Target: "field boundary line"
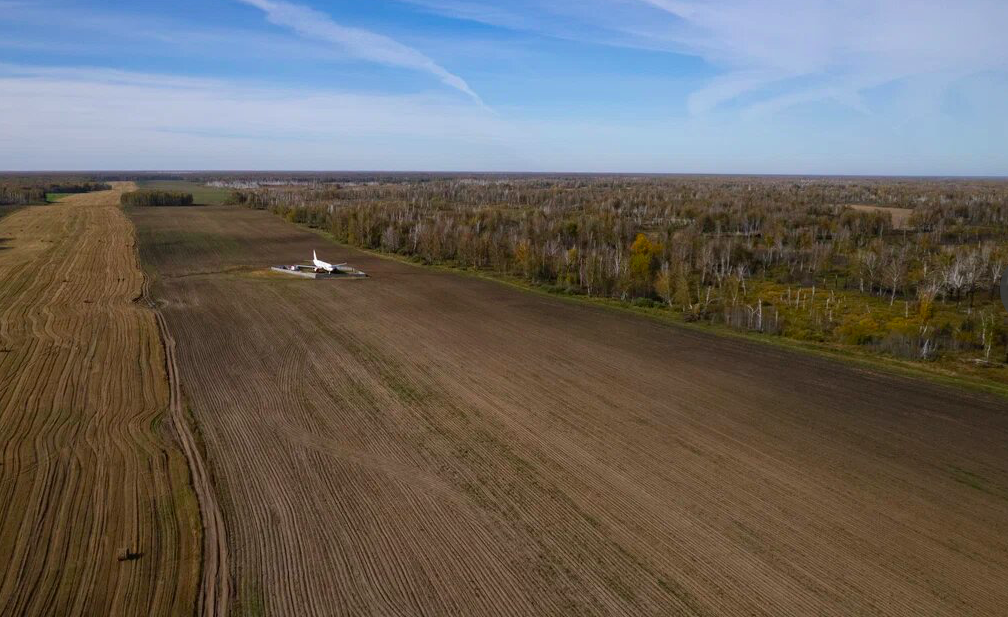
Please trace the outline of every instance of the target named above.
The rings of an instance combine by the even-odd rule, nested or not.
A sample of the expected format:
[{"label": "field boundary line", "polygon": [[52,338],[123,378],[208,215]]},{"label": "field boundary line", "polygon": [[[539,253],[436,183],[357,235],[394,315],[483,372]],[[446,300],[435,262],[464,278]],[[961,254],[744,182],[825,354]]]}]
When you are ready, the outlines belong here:
[{"label": "field boundary line", "polygon": [[169,412],[172,423],[189,466],[192,486],[198,500],[203,530],[203,555],[201,561],[201,584],[195,614],[206,617],[227,615],[230,596],[229,561],[223,519],[206,466],[199,451],[194,434],[185,413],[175,354],[175,341],[171,336],[164,318],[158,310],[153,309],[165,354],[165,361],[169,384]]},{"label": "field boundary line", "polygon": [[[143,278],[140,301],[151,310],[155,318],[164,355],[165,369],[169,387],[169,400],[168,415],[181,449],[187,462],[190,474],[190,485],[197,497],[203,534],[199,593],[193,614],[199,617],[220,617],[228,614],[230,598],[230,583],[229,558],[223,517],[215,495],[211,478],[198,446],[194,432],[186,414],[175,350],[175,343],[164,317],[156,306],[150,294],[150,275],[140,264]],[[134,252],[138,251],[138,245],[134,243]]]}]

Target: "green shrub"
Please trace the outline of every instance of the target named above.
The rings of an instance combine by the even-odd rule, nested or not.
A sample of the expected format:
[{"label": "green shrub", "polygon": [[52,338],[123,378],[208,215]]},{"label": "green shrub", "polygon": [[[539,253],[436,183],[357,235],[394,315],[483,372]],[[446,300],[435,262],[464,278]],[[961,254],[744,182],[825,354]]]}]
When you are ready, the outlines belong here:
[{"label": "green shrub", "polygon": [[838,331],[843,342],[849,344],[867,344],[879,339],[887,333],[870,315],[857,315],[851,314],[844,317],[843,323],[839,326]]}]

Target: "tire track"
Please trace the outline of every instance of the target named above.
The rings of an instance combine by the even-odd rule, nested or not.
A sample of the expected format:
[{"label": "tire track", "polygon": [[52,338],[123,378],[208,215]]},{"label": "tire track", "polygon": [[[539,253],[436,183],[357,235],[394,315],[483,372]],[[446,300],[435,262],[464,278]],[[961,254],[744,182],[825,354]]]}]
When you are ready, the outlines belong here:
[{"label": "tire track", "polygon": [[189,466],[193,489],[198,497],[203,533],[203,555],[201,563],[201,582],[195,614],[206,616],[227,616],[230,597],[230,585],[227,544],[223,520],[209,475],[186,413],[179,378],[179,374],[175,351],[175,343],[160,312],[154,310],[162,343],[165,350],[165,365],[170,389],[169,408],[173,427]]},{"label": "tire track", "polygon": [[[227,542],[223,518],[215,494],[213,484],[185,407],[175,350],[176,343],[169,330],[167,323],[150,294],[151,279],[144,271],[140,295],[135,299],[150,309],[154,314],[165,359],[165,370],[169,386],[169,415],[175,434],[189,467],[191,486],[198,499],[203,535],[202,557],[200,567],[200,587],[194,614],[205,617],[223,617],[229,614],[230,588],[230,578]],[[134,251],[138,269],[143,270],[138,254]]]}]

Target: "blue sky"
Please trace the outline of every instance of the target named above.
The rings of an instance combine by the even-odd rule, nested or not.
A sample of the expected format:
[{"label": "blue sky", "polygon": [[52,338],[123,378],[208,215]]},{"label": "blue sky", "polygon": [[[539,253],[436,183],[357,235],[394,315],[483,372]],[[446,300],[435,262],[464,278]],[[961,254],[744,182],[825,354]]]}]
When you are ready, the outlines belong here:
[{"label": "blue sky", "polygon": [[1003,0],[918,1],[742,0],[439,0],[365,1],[303,0],[50,1],[0,0],[0,169],[354,169],[970,175],[1008,175],[1008,3]]}]

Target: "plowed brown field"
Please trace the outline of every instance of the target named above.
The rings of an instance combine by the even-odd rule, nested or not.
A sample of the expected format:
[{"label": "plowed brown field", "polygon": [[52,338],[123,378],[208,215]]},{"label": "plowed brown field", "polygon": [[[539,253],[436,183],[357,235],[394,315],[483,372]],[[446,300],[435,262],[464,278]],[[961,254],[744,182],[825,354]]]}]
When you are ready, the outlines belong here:
[{"label": "plowed brown field", "polygon": [[[1003,615],[1008,599],[1008,409],[1003,399],[965,393],[752,344],[673,328],[641,318],[520,292],[488,281],[412,267],[339,248],[264,212],[216,207],[133,210],[144,261],[158,273],[153,294],[175,342],[182,387],[201,430],[223,515],[234,585],[233,613],[283,615],[375,614],[484,615],[654,614],[717,615]],[[302,262],[315,247],[327,261],[349,261],[373,277],[362,281],[314,281],[266,273],[268,264]]]},{"label": "plowed brown field", "polygon": [[[70,197],[56,205],[25,207],[0,220],[0,442],[0,615],[190,615],[196,599],[200,566],[199,509],[190,488],[186,461],[160,421],[169,403],[164,357],[153,312],[135,303],[145,281],[135,252],[133,226],[117,206],[121,188]],[[127,549],[141,556],[119,562]]]}]

